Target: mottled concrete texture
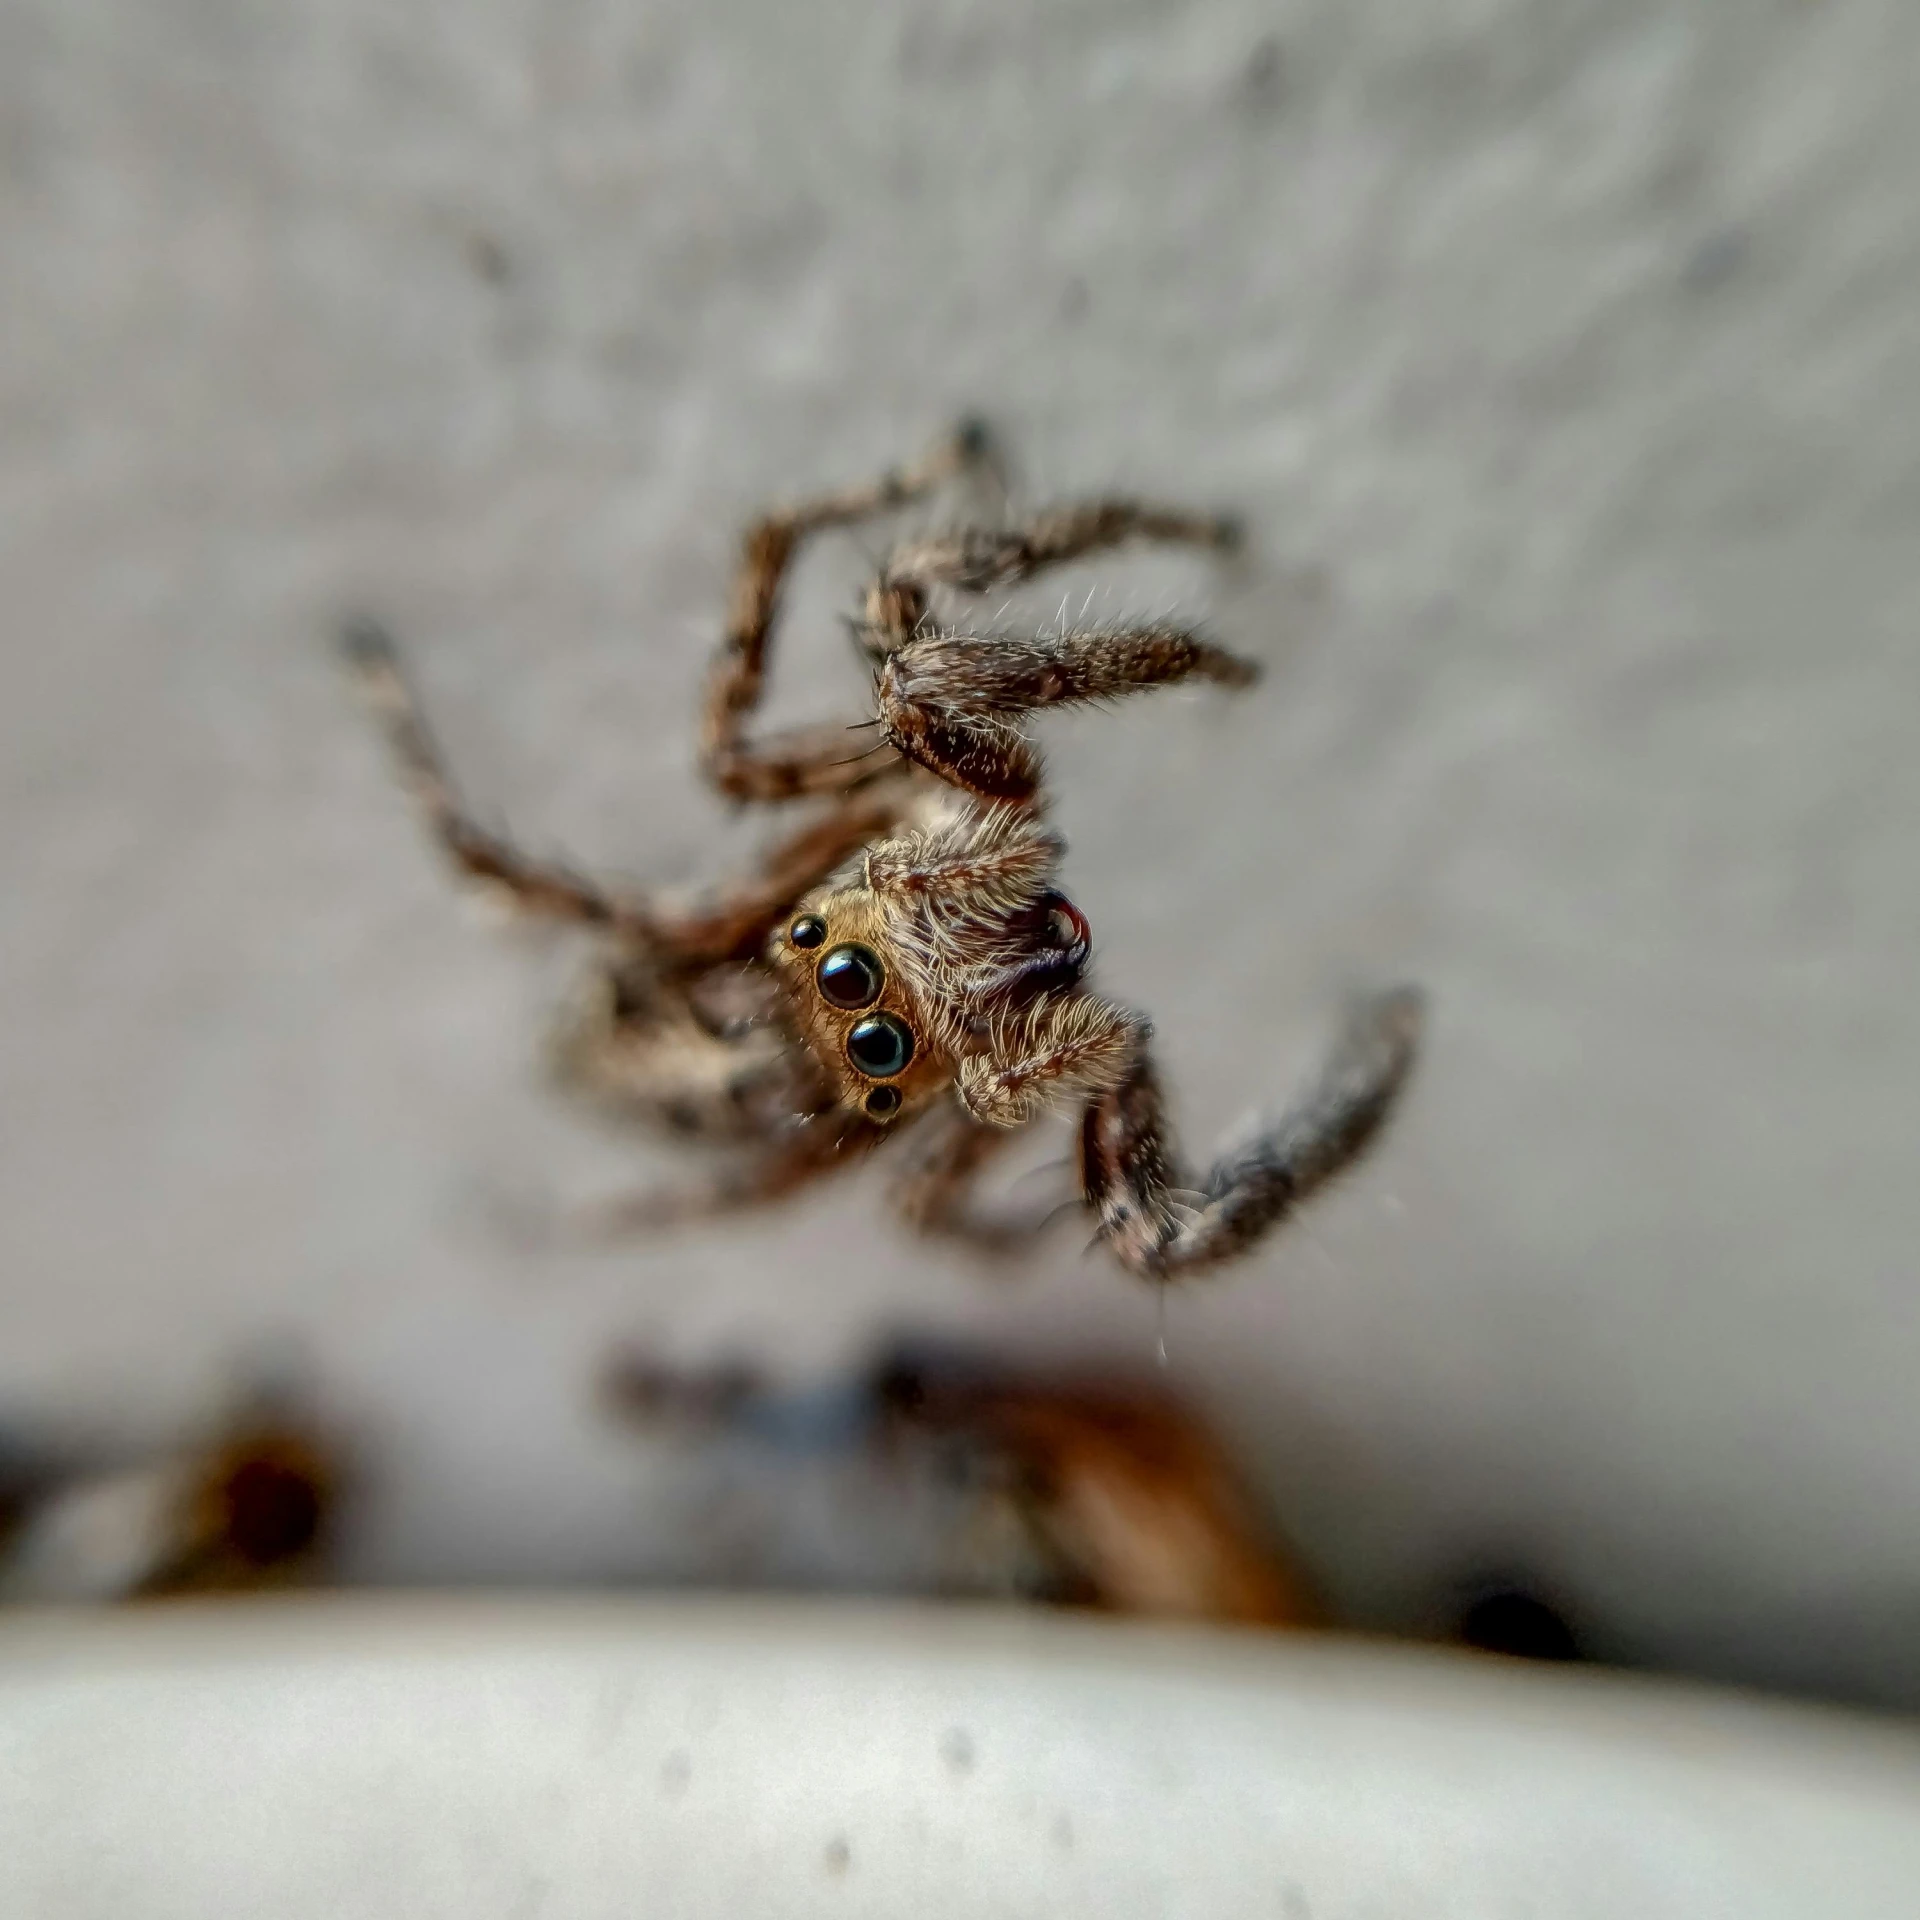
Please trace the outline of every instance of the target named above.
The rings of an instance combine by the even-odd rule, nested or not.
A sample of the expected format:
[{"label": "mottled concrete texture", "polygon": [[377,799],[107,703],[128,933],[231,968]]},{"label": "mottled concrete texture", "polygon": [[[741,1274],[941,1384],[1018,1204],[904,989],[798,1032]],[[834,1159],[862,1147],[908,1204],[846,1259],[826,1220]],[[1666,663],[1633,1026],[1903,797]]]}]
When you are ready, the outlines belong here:
[{"label": "mottled concrete texture", "polygon": [[[468,786],[527,837],[618,874],[690,881],[752,840],[693,784],[688,722],[741,517],[766,494],[861,476],[972,404],[1004,425],[1033,494],[1122,483],[1241,508],[1257,549],[1239,584],[1137,563],[1102,573],[1096,607],[1188,607],[1275,668],[1249,699],[1171,698],[1049,728],[1073,870],[1111,988],[1151,1009],[1194,1144],[1287,1090],[1351,984],[1407,973],[1432,989],[1434,1038],[1405,1123],[1369,1171],[1266,1256],[1172,1303],[1173,1376],[1209,1400],[1343,1608],[1373,1623],[1427,1623],[1463,1570],[1500,1563],[1557,1583],[1619,1652],[1724,1673],[1920,1701],[1920,1010],[1920,462],[1920,13],[1901,0],[1782,4],[1021,4],[852,9],[619,0],[11,0],[0,14],[0,1084],[1,1384],[14,1408],[184,1409],[261,1340],[294,1342],[373,1462],[350,1563],[384,1577],[603,1575],[685,1567],[658,1464],[592,1413],[585,1387],[610,1339],[642,1336],[687,1359],[744,1349],[824,1373],[895,1322],[984,1332],[1029,1351],[1151,1354],[1152,1304],[1066,1235],[1011,1283],[897,1234],[866,1177],[779,1216],[610,1253],[558,1247],[534,1229],[554,1201],[610,1191],[669,1163],[560,1107],[534,1072],[541,1013],[576,961],[562,945],[474,926],[443,883],[325,652],[338,610],[373,605],[401,629]],[[832,625],[861,561],[848,544],[805,572],[781,707],[827,713],[860,692]]]}]

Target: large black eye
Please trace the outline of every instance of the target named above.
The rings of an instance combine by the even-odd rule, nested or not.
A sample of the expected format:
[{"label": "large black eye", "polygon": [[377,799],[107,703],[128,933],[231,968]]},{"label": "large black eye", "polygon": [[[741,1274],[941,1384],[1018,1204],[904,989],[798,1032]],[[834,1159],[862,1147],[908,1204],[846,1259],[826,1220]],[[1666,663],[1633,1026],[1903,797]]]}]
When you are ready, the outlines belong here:
[{"label": "large black eye", "polygon": [[788,939],[793,946],[802,949],[811,949],[820,945],[826,937],[825,923],[816,915],[803,915],[793,922],[788,931]]},{"label": "large black eye", "polygon": [[880,994],[885,978],[881,961],[868,948],[855,945],[841,945],[827,953],[816,968],[816,980],[823,998],[838,1008],[852,1010],[870,1005]]},{"label": "large black eye", "polygon": [[914,1049],[913,1034],[906,1024],[889,1013],[880,1013],[857,1022],[848,1036],[847,1053],[854,1066],[863,1074],[875,1078],[888,1078],[902,1071],[911,1059]]}]

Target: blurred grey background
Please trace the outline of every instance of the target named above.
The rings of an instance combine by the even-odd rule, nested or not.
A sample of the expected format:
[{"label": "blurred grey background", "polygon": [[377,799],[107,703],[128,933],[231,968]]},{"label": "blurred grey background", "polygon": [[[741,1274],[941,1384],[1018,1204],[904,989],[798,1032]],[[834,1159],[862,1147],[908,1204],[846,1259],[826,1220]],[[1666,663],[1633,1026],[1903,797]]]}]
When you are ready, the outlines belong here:
[{"label": "blurred grey background", "polygon": [[[1919,754],[1920,14],[1896,0],[1784,4],[987,4],[795,8],[733,0],[8,0],[0,10],[0,1126],[0,1396],[6,1418],[181,1418],[262,1353],[296,1356],[375,1463],[345,1547],[357,1578],[588,1580],[697,1572],[668,1467],[594,1410],[590,1384],[616,1341],[827,1376],[895,1324],[973,1333],[1033,1355],[1151,1356],[1154,1303],[1065,1232],[1012,1278],[898,1233],[871,1170],[790,1210],[606,1252],[555,1242],[540,1220],[673,1165],[559,1104],[537,1075],[541,1026],[580,958],[564,941],[478,927],[448,886],[327,655],[336,616],[370,606],[397,625],[464,782],[493,818],[612,875],[694,884],[754,844],[694,782],[690,719],[742,518],[767,497],[860,478],[976,406],[1007,434],[1028,497],[1123,486],[1240,509],[1255,552],[1238,580],[1130,561],[1073,583],[1099,610],[1180,607],[1274,668],[1249,699],[1163,698],[1047,726],[1072,864],[1110,989],[1152,1010],[1188,1140],[1200,1149],[1304,1072],[1353,984],[1410,974],[1433,993],[1433,1040],[1404,1122],[1365,1173],[1257,1259],[1171,1301],[1169,1377],[1212,1409],[1344,1614],[1381,1627],[1431,1627],[1463,1573],[1498,1564],[1550,1583],[1615,1653],[1734,1677],[1920,1702]],[[856,717],[861,684],[834,629],[863,563],[844,541],[800,579],[779,710]]]}]

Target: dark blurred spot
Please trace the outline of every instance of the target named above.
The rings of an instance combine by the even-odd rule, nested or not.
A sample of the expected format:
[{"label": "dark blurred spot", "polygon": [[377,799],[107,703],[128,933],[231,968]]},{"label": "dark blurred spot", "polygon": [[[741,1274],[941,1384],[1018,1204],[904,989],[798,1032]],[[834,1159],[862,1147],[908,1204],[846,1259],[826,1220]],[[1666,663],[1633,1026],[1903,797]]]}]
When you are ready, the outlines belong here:
[{"label": "dark blurred spot", "polygon": [[28,1510],[51,1490],[60,1477],[56,1463],[26,1442],[0,1427],[0,1538],[4,1538],[24,1517]]},{"label": "dark blurred spot", "polygon": [[1242,93],[1247,106],[1257,111],[1271,111],[1281,104],[1286,84],[1285,59],[1277,36],[1267,35],[1258,41],[1248,55],[1242,74]]},{"label": "dark blurred spot", "polygon": [[1076,325],[1085,319],[1090,310],[1091,300],[1090,291],[1084,279],[1076,275],[1067,282],[1060,299],[1060,314],[1063,321],[1071,325]]},{"label": "dark blurred spot", "polygon": [[1470,1601],[1460,1619],[1457,1637],[1465,1644],[1481,1650],[1521,1658],[1550,1661],[1577,1661],[1585,1657],[1575,1632],[1561,1612],[1535,1593],[1512,1585],[1486,1588]]},{"label": "dark blurred spot", "polygon": [[846,1874],[850,1864],[850,1845],[844,1837],[837,1836],[828,1843],[825,1850],[824,1863],[827,1873],[836,1877]]},{"label": "dark blurred spot", "polygon": [[1690,292],[1703,293],[1715,291],[1737,276],[1747,263],[1751,252],[1750,236],[1741,228],[1727,227],[1710,234],[1695,245],[1684,263],[1681,274],[1682,285]]},{"label": "dark blurred spot", "polygon": [[465,251],[469,266],[481,280],[492,286],[504,286],[512,279],[514,270],[512,258],[501,241],[487,232],[476,230],[467,236]]},{"label": "dark blurred spot", "polygon": [[641,1422],[706,1427],[725,1424],[740,1416],[765,1390],[761,1376],[745,1362],[723,1362],[705,1370],[680,1370],[637,1349],[616,1356],[609,1364],[600,1383],[605,1402],[617,1416]]},{"label": "dark blurred spot", "polygon": [[996,451],[992,425],[982,413],[967,413],[956,422],[954,433],[955,447],[962,459],[973,462],[993,457]]},{"label": "dark blurred spot", "polygon": [[655,978],[650,969],[636,966],[622,966],[612,970],[609,977],[612,1016],[617,1023],[640,1022],[656,1013],[659,999]]},{"label": "dark blurred spot", "polygon": [[888,1344],[878,1355],[868,1376],[870,1396],[885,1410],[912,1416],[934,1417],[971,1404],[992,1391],[1004,1373],[988,1355],[951,1341],[903,1337]]},{"label": "dark blurred spot", "polygon": [[227,1538],[238,1555],[252,1566],[267,1567],[297,1556],[312,1546],[318,1534],[323,1512],[322,1494],[310,1476],[283,1462],[264,1459],[243,1460],[229,1476],[223,1489]]}]

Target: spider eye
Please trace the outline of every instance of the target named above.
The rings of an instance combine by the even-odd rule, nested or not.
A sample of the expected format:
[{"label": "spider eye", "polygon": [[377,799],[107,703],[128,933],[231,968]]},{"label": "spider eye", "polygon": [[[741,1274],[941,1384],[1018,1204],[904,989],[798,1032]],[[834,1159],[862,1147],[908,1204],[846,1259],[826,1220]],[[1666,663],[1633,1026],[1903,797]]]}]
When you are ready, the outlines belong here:
[{"label": "spider eye", "polygon": [[855,1068],[864,1075],[879,1079],[889,1078],[901,1072],[912,1058],[915,1037],[905,1023],[889,1013],[879,1013],[862,1020],[852,1028],[846,1043],[848,1056]]},{"label": "spider eye", "polygon": [[815,976],[820,993],[831,1005],[847,1011],[869,1006],[880,994],[886,977],[881,962],[869,949],[856,945],[841,945],[828,952],[818,965]]},{"label": "spider eye", "polygon": [[897,1111],[901,1104],[901,1096],[896,1087],[884,1085],[874,1088],[867,1096],[864,1104],[867,1114],[877,1118],[885,1118]]},{"label": "spider eye", "polygon": [[788,939],[795,948],[811,949],[821,945],[826,936],[826,924],[816,915],[802,915],[793,922],[788,931]]}]

